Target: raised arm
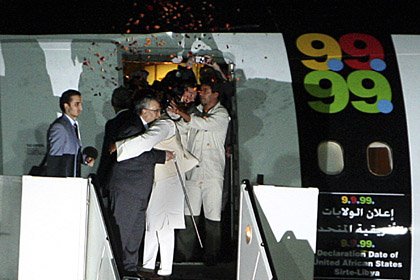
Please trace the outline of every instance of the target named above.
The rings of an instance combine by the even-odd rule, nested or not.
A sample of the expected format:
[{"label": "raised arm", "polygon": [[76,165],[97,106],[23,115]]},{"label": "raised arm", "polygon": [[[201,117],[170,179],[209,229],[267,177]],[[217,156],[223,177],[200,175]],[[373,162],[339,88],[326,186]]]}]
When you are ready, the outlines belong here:
[{"label": "raised arm", "polygon": [[135,137],[126,139],[116,142],[117,154],[117,161],[121,161],[139,156],[143,153],[149,151],[158,143],[174,135],[175,133],[175,125],[172,120],[157,120],[146,132],[142,134]]},{"label": "raised arm", "polygon": [[184,121],[184,125],[188,127],[197,129],[201,130],[214,131],[218,131],[223,128],[228,126],[230,119],[229,115],[226,109],[222,107],[218,107],[206,116],[204,117],[198,116],[194,114],[190,115],[190,121]]}]

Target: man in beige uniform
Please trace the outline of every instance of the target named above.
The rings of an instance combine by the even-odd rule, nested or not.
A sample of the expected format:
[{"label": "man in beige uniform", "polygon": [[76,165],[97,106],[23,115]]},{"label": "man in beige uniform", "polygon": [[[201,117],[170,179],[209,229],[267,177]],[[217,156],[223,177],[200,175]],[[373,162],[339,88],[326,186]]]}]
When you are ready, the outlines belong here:
[{"label": "man in beige uniform", "polygon": [[[191,214],[188,208],[185,209],[186,215],[194,215],[196,222],[203,206],[205,220],[205,227],[206,231],[204,249],[205,247],[205,263],[211,266],[217,262],[217,254],[219,253],[221,237],[220,225],[222,208],[222,201],[225,161],[225,142],[230,118],[228,112],[225,107],[221,105],[219,100],[223,90],[223,83],[208,81],[201,84],[200,99],[201,104],[197,108],[198,111],[190,114],[179,109],[175,103],[171,103],[173,113],[181,115],[182,119],[179,123],[179,128],[182,134],[183,141],[187,143],[187,150],[199,159],[200,163],[189,172],[187,172],[186,188],[193,213]],[[179,232],[177,241],[178,253],[188,261],[192,260],[193,254],[193,249],[196,242],[193,225],[189,223],[191,219],[187,218],[187,229]]]},{"label": "man in beige uniform", "polygon": [[176,168],[174,160],[167,161],[166,164],[156,165],[155,169],[154,184],[146,214],[146,228],[144,244],[143,262],[143,266],[139,275],[147,277],[149,273],[153,273],[155,266],[158,251],[160,250],[160,267],[157,273],[162,276],[169,276],[172,272],[175,236],[174,235],[174,229],[180,229],[185,228],[184,215],[184,196],[180,180],[185,180],[185,172],[193,168],[198,162],[196,158],[183,149],[175,124],[171,119],[162,119],[155,122],[146,133],[136,137],[116,143],[117,147],[117,160],[119,161],[138,156],[140,154],[153,148],[161,150],[166,150],[174,152],[176,161],[180,170],[182,178],[179,178]]}]

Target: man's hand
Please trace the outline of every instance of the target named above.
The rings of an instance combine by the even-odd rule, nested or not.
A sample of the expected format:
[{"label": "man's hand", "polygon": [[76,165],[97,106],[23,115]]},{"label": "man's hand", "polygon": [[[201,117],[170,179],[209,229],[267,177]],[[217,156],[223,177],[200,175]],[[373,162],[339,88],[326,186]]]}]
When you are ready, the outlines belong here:
[{"label": "man's hand", "polygon": [[190,115],[187,113],[179,109],[179,108],[176,103],[172,100],[168,108],[169,111],[180,116],[185,120],[183,121],[189,122],[191,119]]},{"label": "man's hand", "polygon": [[175,114],[179,115],[180,110],[179,109],[177,105],[174,101],[175,100],[172,100],[171,99],[170,104],[167,109],[169,109],[167,110]]},{"label": "man's hand", "polygon": [[86,157],[86,165],[90,166],[88,167],[93,167],[95,162],[95,159],[91,157]]},{"label": "man's hand", "polygon": [[206,58],[205,62],[205,66],[206,65],[212,68],[216,71],[220,73],[222,78],[225,80],[227,80],[227,78],[223,72],[220,67],[209,55],[205,55],[204,57]]},{"label": "man's hand", "polygon": [[166,161],[168,161],[174,159],[175,155],[174,152],[170,151],[166,151]]},{"label": "man's hand", "polygon": [[114,153],[117,149],[116,144],[115,143],[111,143],[109,147],[109,154],[110,154]]}]

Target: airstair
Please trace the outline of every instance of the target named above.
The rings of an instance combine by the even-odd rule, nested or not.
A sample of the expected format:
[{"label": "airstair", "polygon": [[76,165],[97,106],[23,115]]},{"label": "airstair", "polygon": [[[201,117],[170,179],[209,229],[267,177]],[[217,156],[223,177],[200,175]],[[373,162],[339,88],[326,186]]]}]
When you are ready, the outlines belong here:
[{"label": "airstair", "polygon": [[120,280],[112,252],[101,209],[93,186],[89,179],[75,178],[56,178],[24,176],[20,177],[8,176],[0,176],[0,280],[69,279],[92,279]]}]

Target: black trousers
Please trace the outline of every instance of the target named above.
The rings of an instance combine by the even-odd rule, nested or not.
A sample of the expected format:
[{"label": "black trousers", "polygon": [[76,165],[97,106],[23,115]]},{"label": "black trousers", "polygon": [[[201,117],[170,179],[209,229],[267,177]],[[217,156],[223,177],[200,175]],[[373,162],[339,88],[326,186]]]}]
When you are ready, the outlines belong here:
[{"label": "black trousers", "polygon": [[139,249],[143,239],[145,228],[145,213],[147,208],[148,200],[142,197],[137,196],[127,192],[117,190],[117,191],[110,191],[111,205],[111,210],[116,231],[115,237],[120,239],[113,243],[117,244],[116,252],[117,264],[119,264],[121,273],[137,271],[139,258]]},{"label": "black trousers", "polygon": [[[196,261],[194,254],[197,250],[196,249],[199,244],[194,227],[193,223],[190,216],[185,216],[186,228],[177,232],[176,245],[177,254],[181,255],[185,261]],[[220,250],[221,242],[221,222],[205,219],[205,232],[200,234],[203,244],[205,257],[208,256],[217,257]],[[200,229],[200,216],[194,216],[194,218],[198,228]]]}]

